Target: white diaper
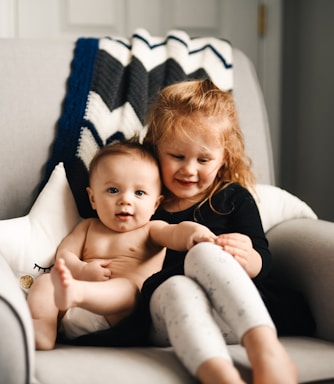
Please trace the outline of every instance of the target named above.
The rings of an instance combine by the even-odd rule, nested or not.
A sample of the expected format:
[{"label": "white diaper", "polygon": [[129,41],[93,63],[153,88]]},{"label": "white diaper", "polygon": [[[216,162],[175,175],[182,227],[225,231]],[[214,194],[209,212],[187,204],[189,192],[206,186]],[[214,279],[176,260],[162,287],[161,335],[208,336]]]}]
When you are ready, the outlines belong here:
[{"label": "white diaper", "polygon": [[68,309],[64,317],[62,318],[61,323],[60,331],[65,335],[65,337],[71,340],[82,335],[110,328],[110,326],[104,316],[95,314],[87,310],[78,307],[74,307]]}]

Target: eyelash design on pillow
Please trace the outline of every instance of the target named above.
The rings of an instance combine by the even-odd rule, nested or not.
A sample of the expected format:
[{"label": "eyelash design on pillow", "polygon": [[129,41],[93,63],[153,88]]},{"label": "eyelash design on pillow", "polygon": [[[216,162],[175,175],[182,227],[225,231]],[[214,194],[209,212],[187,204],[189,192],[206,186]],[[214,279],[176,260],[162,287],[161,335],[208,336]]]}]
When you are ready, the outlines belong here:
[{"label": "eyelash design on pillow", "polygon": [[45,273],[46,272],[50,272],[50,271],[54,265],[55,264],[50,265],[49,267],[45,267],[39,266],[39,265],[35,263],[33,269],[38,269],[39,273],[41,270]]}]

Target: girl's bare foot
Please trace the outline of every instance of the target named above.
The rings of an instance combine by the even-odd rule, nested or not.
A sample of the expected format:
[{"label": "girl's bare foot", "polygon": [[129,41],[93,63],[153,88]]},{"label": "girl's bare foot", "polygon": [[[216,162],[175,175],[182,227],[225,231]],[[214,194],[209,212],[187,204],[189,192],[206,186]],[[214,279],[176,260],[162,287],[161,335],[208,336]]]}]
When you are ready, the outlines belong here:
[{"label": "girl's bare foot", "polygon": [[75,306],[78,304],[80,296],[80,290],[78,285],[78,281],[74,279],[69,269],[67,268],[63,259],[57,259],[55,263],[54,267],[51,272],[51,279],[54,286],[54,297],[55,303],[58,309],[64,311],[73,306]]},{"label": "girl's bare foot", "polygon": [[248,331],[243,340],[252,366],[253,374],[253,384],[298,384],[298,374],[295,366],[283,346],[278,339],[274,330],[268,327],[258,327]]},{"label": "girl's bare foot", "polygon": [[253,383],[256,384],[298,384],[298,377],[296,368],[290,359],[283,353],[277,353],[272,354],[268,353],[268,355],[263,357],[258,364],[254,364],[253,371]]},{"label": "girl's bare foot", "polygon": [[236,368],[234,367],[233,363],[224,359],[220,357],[216,357],[210,359],[202,364],[199,368],[197,372],[197,377],[202,384],[245,384]]}]

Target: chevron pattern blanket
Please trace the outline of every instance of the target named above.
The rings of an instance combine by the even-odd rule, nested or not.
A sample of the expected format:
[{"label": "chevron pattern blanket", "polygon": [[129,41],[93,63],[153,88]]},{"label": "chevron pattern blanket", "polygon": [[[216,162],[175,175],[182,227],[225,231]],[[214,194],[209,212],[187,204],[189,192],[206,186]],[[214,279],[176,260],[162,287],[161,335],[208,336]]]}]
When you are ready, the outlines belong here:
[{"label": "chevron pattern blanket", "polygon": [[135,133],[144,138],[145,132],[145,118],[148,106],[162,87],[181,80],[209,77],[218,86],[226,90],[233,89],[232,62],[232,51],[230,43],[222,39],[209,37],[203,38],[191,38],[183,31],[171,31],[164,37],[153,37],[145,30],[139,29],[128,39],[112,37],[100,38],[80,38],[76,43],[63,109],[58,123],[57,134],[47,166],[45,183],[56,164],[61,161],[64,163],[68,179],[81,216],[88,217],[93,215],[85,190],[88,183],[88,165],[98,148],[114,141],[132,137]]}]

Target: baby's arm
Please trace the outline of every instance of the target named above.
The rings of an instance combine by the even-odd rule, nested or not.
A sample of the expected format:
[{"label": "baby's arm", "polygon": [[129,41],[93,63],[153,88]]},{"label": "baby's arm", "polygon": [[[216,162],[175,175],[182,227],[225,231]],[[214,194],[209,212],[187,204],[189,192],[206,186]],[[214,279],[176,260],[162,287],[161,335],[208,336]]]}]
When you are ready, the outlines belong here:
[{"label": "baby's arm", "polygon": [[178,251],[189,250],[191,247],[200,242],[214,242],[217,236],[206,227],[197,223],[189,221],[185,221],[178,224],[169,224],[163,221],[151,221],[150,235],[154,242],[164,247]]},{"label": "baby's arm", "polygon": [[90,219],[86,219],[79,223],[69,235],[65,237],[57,249],[56,258],[60,258],[64,259],[66,265],[74,278],[79,280],[98,281],[109,280],[111,273],[109,269],[104,267],[111,262],[110,261],[102,260],[98,260],[88,263],[80,259],[81,258],[85,244],[87,233],[90,223]]}]

